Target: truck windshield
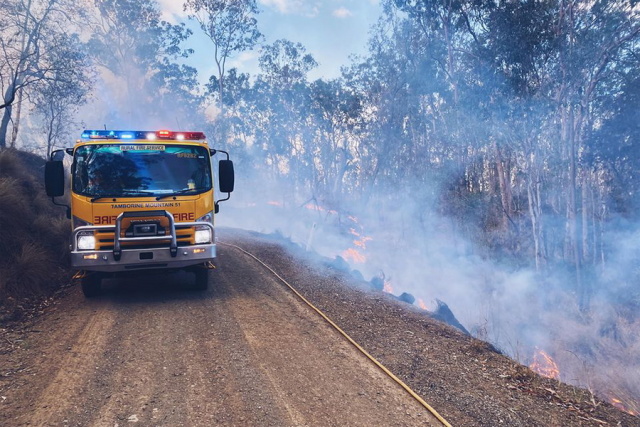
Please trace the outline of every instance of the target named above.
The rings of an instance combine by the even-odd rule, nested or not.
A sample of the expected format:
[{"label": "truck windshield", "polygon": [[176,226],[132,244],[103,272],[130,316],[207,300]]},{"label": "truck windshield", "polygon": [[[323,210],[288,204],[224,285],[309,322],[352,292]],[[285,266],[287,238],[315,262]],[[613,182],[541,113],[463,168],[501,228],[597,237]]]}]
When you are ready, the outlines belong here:
[{"label": "truck windshield", "polygon": [[204,147],[198,146],[154,144],[115,144],[85,145],[76,149],[72,169],[72,188],[75,193],[86,196],[99,197],[131,197],[148,195],[161,196],[174,193],[197,194],[212,189],[211,165],[209,151]]}]

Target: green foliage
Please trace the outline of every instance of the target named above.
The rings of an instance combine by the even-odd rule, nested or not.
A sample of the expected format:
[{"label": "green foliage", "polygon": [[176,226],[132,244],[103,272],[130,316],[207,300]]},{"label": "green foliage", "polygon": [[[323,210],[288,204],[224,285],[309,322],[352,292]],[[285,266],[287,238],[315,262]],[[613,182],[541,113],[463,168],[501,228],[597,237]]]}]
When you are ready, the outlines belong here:
[{"label": "green foliage", "polygon": [[0,123],[0,149],[6,147],[10,121],[16,130],[20,119],[19,114],[16,118],[13,108],[16,103],[20,112],[21,100],[26,98],[35,97],[42,91],[55,91],[59,85],[68,89],[76,85],[83,86],[86,75],[80,63],[81,50],[72,49],[71,46],[78,46],[77,37],[70,28],[71,21],[80,13],[78,8],[68,0],[35,0],[27,2],[0,2],[0,88],[1,92],[0,109],[2,116]]},{"label": "green foliage", "polygon": [[[193,121],[194,117],[193,111],[197,109],[200,99],[197,89],[197,74],[196,69],[176,62],[194,53],[192,49],[185,49],[181,46],[192,34],[191,30],[187,29],[184,23],[175,25],[160,20],[161,14],[156,0],[100,0],[96,2],[97,15],[91,25],[92,34],[87,46],[94,63],[98,66],[108,70],[117,77],[120,88],[117,92],[123,92],[119,103],[112,112],[111,121],[123,123],[135,123],[148,122],[154,117],[160,122]],[[138,106],[122,112],[121,104]]]},{"label": "green foliage", "polygon": [[98,14],[92,26],[92,34],[87,46],[97,63],[112,71],[115,75],[125,75],[129,66],[134,65],[145,71],[157,67],[159,59],[164,55],[172,57],[189,53],[180,50],[179,44],[189,36],[190,32],[181,25],[175,26],[160,20],[160,12],[156,1],[150,0],[97,0],[96,5]]},{"label": "green foliage", "polygon": [[[272,179],[282,179],[303,199],[313,196],[332,205],[348,198],[350,203],[390,205],[409,192],[417,205],[432,211],[436,199],[438,211],[453,219],[484,254],[538,266],[565,264],[579,272],[582,265],[592,265],[605,259],[603,240],[614,214],[632,214],[640,182],[635,152],[637,133],[638,42],[640,38],[639,13],[623,1],[600,1],[585,5],[552,1],[503,2],[387,0],[384,14],[371,34],[369,53],[343,69],[342,79],[307,82],[307,74],[316,64],[300,44],[283,40],[262,48],[260,59],[261,73],[254,78],[235,72],[229,74],[227,93],[222,98],[238,151],[245,149],[245,159]],[[211,78],[208,93],[219,93],[220,79]]]},{"label": "green foliage", "polygon": [[276,41],[271,45],[264,46],[261,50],[259,62],[263,78],[270,83],[270,85],[280,89],[302,84],[306,81],[307,73],[318,65],[312,55],[306,53],[306,49],[299,43],[294,43],[290,41],[281,39]]},{"label": "green foliage", "polygon": [[255,0],[187,0],[184,5],[184,10],[190,13],[190,18],[194,19],[199,23],[202,30],[212,41],[216,49],[214,54],[217,63],[222,64],[230,57],[236,53],[252,49],[262,36],[257,27],[257,21],[255,17],[259,12]]}]

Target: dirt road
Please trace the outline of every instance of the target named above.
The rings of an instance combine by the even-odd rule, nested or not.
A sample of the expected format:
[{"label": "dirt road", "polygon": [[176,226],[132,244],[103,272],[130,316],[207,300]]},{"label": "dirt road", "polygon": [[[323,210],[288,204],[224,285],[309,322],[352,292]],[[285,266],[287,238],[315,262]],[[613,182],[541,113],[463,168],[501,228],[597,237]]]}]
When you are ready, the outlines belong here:
[{"label": "dirt road", "polygon": [[0,426],[44,425],[121,426],[125,425],[198,426],[226,425],[249,426],[439,425],[424,408],[360,354],[262,267],[235,249],[219,245],[218,268],[212,272],[209,291],[204,292],[188,290],[191,276],[185,273],[150,277],[145,280],[107,281],[105,294],[93,300],[85,300],[77,286],[15,343],[16,349],[3,357],[0,411]]}]

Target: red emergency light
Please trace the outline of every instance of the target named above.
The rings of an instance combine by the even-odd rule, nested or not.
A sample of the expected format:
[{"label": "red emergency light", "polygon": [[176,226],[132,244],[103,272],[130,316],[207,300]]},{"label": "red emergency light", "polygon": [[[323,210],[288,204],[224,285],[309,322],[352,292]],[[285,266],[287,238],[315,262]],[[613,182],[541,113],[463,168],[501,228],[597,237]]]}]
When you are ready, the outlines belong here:
[{"label": "red emergency light", "polygon": [[175,132],[167,130],[151,131],[142,131],[98,130],[86,130],[82,133],[81,138],[86,139],[156,139],[179,140],[189,140],[198,141],[205,140],[207,136],[202,132]]}]

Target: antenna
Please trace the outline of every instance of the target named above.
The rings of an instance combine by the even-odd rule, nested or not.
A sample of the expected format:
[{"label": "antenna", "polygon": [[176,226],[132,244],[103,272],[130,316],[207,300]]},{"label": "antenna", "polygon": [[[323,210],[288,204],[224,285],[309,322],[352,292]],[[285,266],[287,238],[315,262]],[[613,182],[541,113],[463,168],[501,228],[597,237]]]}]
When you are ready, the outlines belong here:
[{"label": "antenna", "polygon": [[107,128],[106,124],[102,125],[104,126],[104,130],[107,130]]}]

